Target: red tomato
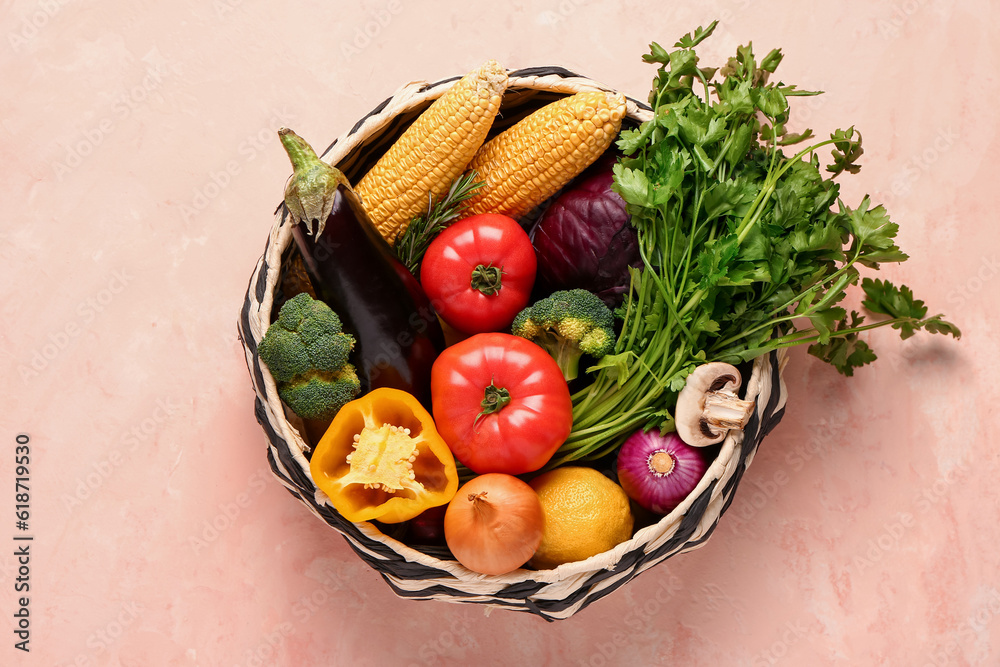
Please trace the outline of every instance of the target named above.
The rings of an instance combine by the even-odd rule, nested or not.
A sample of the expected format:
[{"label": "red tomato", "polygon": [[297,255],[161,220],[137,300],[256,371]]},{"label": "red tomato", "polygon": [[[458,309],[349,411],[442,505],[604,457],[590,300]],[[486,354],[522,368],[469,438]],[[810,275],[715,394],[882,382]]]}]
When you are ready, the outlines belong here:
[{"label": "red tomato", "polygon": [[433,414],[437,428],[457,459],[476,473],[500,472],[516,475],[537,470],[547,462],[569,435],[572,425],[572,403],[567,385],[557,364],[540,346],[521,338],[503,333],[486,333],[473,336],[444,350],[433,365],[431,383]]},{"label": "red tomato", "polygon": [[505,330],[521,310],[528,305],[537,267],[535,253],[528,235],[512,217],[494,214],[480,214],[457,222],[439,234],[427,249],[420,268],[422,286],[443,320],[464,334]]}]

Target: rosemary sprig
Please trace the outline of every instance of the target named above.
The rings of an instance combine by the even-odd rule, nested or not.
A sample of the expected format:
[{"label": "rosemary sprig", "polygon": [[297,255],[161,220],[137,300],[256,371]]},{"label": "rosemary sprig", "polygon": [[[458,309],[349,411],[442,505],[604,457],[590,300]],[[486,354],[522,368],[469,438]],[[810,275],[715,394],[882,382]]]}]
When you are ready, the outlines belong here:
[{"label": "rosemary sprig", "polygon": [[470,171],[454,181],[445,197],[435,203],[432,196],[428,195],[428,208],[424,215],[414,218],[395,243],[395,250],[398,258],[415,276],[419,277],[419,266],[425,252],[435,237],[461,215],[465,202],[473,196],[484,184],[478,177],[475,171]]}]

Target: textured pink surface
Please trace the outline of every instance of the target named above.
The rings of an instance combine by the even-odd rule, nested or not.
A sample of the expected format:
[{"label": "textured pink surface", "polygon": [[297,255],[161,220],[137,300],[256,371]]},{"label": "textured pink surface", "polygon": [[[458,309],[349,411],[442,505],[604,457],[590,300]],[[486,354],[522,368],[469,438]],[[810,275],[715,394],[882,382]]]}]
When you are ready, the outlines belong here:
[{"label": "textured pink surface", "polygon": [[[12,545],[14,434],[28,433],[32,443],[31,654],[13,650],[14,547],[0,547],[0,665],[432,665],[441,664],[970,665],[1000,662],[1000,587],[996,481],[998,256],[996,192],[998,20],[989,0],[807,3],[739,0],[675,3],[586,1],[483,3],[394,0],[346,3],[303,2],[282,9],[260,0],[168,3],[6,1],[0,24],[0,190],[6,211],[0,226],[1,278],[0,541]],[[849,381],[797,351],[789,368],[790,401],[784,422],[765,442],[729,513],[704,549],[669,561],[567,621],[552,625],[525,615],[397,599],[332,530],[313,517],[271,478],[235,323],[247,279],[260,253],[289,168],[273,130],[284,124],[324,146],[403,82],[456,75],[493,56],[510,68],[558,63],[643,98],[653,71],[639,59],[650,39],[665,43],[715,16],[726,22],[704,51],[715,60],[751,38],[760,50],[784,47],[783,79],[828,93],[800,104],[799,120],[822,133],[853,123],[865,134],[865,168],[844,186],[849,201],[868,192],[891,208],[912,261],[885,270],[963,327],[962,341],[871,335],[881,360]]]}]

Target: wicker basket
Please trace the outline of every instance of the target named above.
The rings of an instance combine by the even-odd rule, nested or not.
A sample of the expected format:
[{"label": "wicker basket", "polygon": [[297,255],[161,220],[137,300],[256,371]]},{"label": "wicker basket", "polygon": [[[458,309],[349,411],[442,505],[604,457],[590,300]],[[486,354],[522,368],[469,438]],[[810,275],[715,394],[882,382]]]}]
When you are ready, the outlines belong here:
[{"label": "wicker basket", "polygon": [[[255,413],[267,436],[269,465],[283,485],[329,525],[342,533],[355,552],[381,575],[400,597],[480,604],[533,613],[549,620],[565,619],[666,558],[701,546],[710,536],[727,507],[760,442],[783,415],[787,391],[780,379],[781,358],[774,353],[757,359],[744,386],[745,398],[757,401],[754,412],[743,433],[730,433],[698,487],[681,505],[657,523],[638,530],[632,539],[592,558],[543,571],[521,570],[502,576],[486,576],[469,571],[448,557],[445,548],[413,548],[387,536],[370,523],[353,524],[342,518],[313,483],[309,471],[309,447],[283,409],[271,374],[262,372],[256,349],[270,322],[274,295],[281,273],[281,265],[293,243],[283,205],[279,207],[265,250],[251,277],[238,325],[256,395]],[[323,158],[337,166],[355,183],[419,113],[461,77],[438,82],[406,84],[324,151]],[[510,71],[508,89],[492,132],[498,132],[546,103],[578,91],[608,88],[561,68],[547,67]],[[629,98],[628,105],[629,123],[639,123],[651,117],[649,108]]]}]

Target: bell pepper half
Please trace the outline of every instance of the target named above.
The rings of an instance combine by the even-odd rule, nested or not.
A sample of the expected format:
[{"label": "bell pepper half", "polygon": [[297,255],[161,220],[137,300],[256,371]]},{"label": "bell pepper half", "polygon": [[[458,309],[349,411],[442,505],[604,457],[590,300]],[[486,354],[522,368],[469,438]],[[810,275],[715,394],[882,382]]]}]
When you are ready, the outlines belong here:
[{"label": "bell pepper half", "polygon": [[346,519],[353,522],[376,520],[386,523],[397,523],[411,519],[427,509],[449,503],[457,491],[458,477],[454,457],[437,430],[431,416],[414,396],[398,389],[378,388],[342,407],[314,450],[310,465],[311,474],[318,488],[328,496],[332,505]]}]

